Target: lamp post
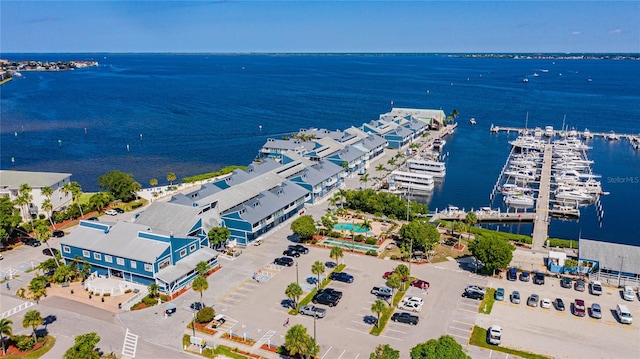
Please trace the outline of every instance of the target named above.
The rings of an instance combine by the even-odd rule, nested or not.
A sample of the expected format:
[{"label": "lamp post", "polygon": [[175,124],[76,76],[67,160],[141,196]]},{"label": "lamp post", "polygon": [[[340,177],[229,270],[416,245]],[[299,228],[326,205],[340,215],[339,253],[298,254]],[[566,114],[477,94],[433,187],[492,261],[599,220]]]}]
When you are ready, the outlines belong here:
[{"label": "lamp post", "polygon": [[299,276],[298,265],[298,261],[295,262],[296,270],[296,282],[299,286]]},{"label": "lamp post", "polygon": [[[409,276],[411,276],[411,267],[413,251],[412,250],[413,237],[411,237],[410,240],[409,260]],[[408,187],[407,192],[407,224],[409,223],[410,203],[410,190]]]},{"label": "lamp post", "polygon": [[317,316],[314,312],[314,325],[313,329],[314,341],[317,345],[316,334],[316,322]]},{"label": "lamp post", "polygon": [[196,312],[194,309],[193,314],[192,326],[193,332],[193,337],[197,336],[196,335],[195,328],[195,324]]},{"label": "lamp post", "polygon": [[621,262],[620,269],[618,277],[618,287],[622,286],[621,285],[621,277],[623,266],[624,256],[618,256],[621,258]]}]

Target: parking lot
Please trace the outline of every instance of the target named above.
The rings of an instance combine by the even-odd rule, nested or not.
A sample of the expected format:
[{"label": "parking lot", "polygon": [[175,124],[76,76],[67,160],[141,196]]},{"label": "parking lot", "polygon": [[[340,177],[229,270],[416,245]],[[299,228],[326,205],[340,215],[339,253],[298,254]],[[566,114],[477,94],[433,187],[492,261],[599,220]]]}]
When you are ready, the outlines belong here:
[{"label": "parking lot", "polygon": [[[505,289],[505,301],[496,301],[491,314],[478,316],[477,324],[484,328],[497,324],[503,328],[502,345],[512,348],[555,357],[570,358],[637,358],[640,354],[640,333],[637,319],[630,325],[620,324],[615,313],[616,304],[625,304],[636,318],[640,318],[640,303],[636,297],[633,302],[623,301],[619,288],[605,287],[602,296],[590,295],[588,287],[583,293],[572,288],[561,288],[559,279],[547,277],[544,285],[535,285],[531,282],[511,281],[504,279],[490,279],[489,286],[496,288],[501,287]],[[546,308],[527,306],[527,298],[534,293],[539,295],[540,299],[547,298],[552,301],[556,298],[562,298],[566,307],[565,311],[558,311],[554,307]],[[575,299],[584,300],[587,308],[587,315],[583,318],[572,314],[572,304]],[[589,316],[589,309],[594,302],[602,306],[602,319],[594,319]],[[521,304],[514,304],[509,301],[509,296],[513,290],[520,291]]]}]

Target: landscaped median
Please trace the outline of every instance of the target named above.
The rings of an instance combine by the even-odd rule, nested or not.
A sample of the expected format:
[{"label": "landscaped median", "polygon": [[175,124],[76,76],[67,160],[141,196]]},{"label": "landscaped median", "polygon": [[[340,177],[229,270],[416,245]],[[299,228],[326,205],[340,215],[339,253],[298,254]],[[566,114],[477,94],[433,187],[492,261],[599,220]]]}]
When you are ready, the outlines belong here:
[{"label": "landscaped median", "polygon": [[[298,308],[306,305],[310,303],[317,292],[318,288],[315,288],[305,296],[298,304],[297,308],[294,308],[288,311],[290,315],[298,315]],[[326,287],[331,281],[328,277],[324,279],[320,282],[319,288],[322,289]],[[330,273],[337,272],[341,272],[347,266],[344,264],[340,264]]]},{"label": "landscaped median", "polygon": [[495,351],[514,355],[520,357],[530,359],[551,359],[551,357],[518,350],[505,347],[501,346],[491,345],[487,343],[487,330],[478,326],[474,326],[469,342],[469,344],[488,349]]},{"label": "landscaped median", "polygon": [[[204,348],[201,353],[189,351],[207,358],[214,358],[220,356],[228,358],[237,359],[245,359],[249,358],[254,359],[260,359],[264,358],[259,355],[246,352],[242,351],[237,348],[232,348],[222,345],[217,345],[215,349],[213,348]],[[183,345],[186,349],[190,344],[190,336],[185,334],[183,337]]]},{"label": "landscaped median", "polygon": [[403,291],[397,291],[393,298],[391,306],[387,307],[380,317],[380,319],[377,323],[377,325],[374,325],[372,329],[370,330],[370,334],[377,336],[381,334],[394,311],[394,310],[402,299],[407,291],[401,290]]},{"label": "landscaped median", "polygon": [[492,308],[495,302],[495,289],[493,288],[486,288],[486,293],[479,307],[478,312],[484,314],[490,314],[492,310]]}]

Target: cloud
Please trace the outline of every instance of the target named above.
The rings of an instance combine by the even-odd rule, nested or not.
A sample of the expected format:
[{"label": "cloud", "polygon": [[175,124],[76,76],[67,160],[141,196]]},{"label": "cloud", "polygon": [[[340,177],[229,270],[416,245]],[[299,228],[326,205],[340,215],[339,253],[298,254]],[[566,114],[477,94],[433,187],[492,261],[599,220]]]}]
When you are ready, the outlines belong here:
[{"label": "cloud", "polygon": [[609,31],[609,33],[614,34],[618,34],[622,32],[622,30],[620,29],[616,29]]},{"label": "cloud", "polygon": [[570,34],[575,35],[579,35],[582,33],[579,31],[574,31]]}]

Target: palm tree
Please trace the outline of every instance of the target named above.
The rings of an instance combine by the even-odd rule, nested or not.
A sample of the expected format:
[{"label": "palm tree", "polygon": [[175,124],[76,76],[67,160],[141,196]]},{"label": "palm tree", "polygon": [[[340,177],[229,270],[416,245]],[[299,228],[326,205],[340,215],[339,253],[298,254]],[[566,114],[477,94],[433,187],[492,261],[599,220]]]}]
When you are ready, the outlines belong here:
[{"label": "palm tree", "polygon": [[[393,273],[388,277],[386,282],[386,286],[392,289],[392,299],[394,294],[395,296],[395,289],[400,288],[401,284],[401,279],[398,273]],[[391,302],[388,304],[391,305]]]},{"label": "palm tree", "polygon": [[294,282],[295,283],[290,283],[287,287],[285,291],[285,295],[292,300],[293,300],[294,303],[294,307],[297,311],[298,307],[298,301],[299,297],[303,294],[303,290],[299,284]]},{"label": "palm tree", "polygon": [[72,194],[72,202],[77,202],[78,207],[80,211],[81,217],[84,217],[82,207],[79,200],[82,193],[82,189],[78,182],[72,181],[74,182],[68,182],[63,185],[62,190],[65,194],[70,193]]},{"label": "palm tree", "polygon": [[364,183],[365,187],[366,190],[367,186],[367,182],[371,179],[369,177],[369,173],[366,173],[362,175],[359,180],[360,182]]},{"label": "palm tree", "polygon": [[56,263],[56,266],[59,267],[59,264],[57,259],[55,255],[53,255],[53,252],[48,242],[48,241],[51,237],[52,233],[51,229],[47,226],[42,224],[37,226],[34,230],[34,237],[40,241],[41,242],[45,244],[53,256],[54,259]]},{"label": "palm tree", "polygon": [[341,247],[332,247],[331,251],[330,252],[330,258],[335,259],[336,261],[337,264],[339,259],[344,257],[343,251]]},{"label": "palm tree", "polygon": [[459,115],[459,113],[457,109],[453,109],[451,115],[451,117],[455,120]]},{"label": "palm tree", "polygon": [[204,276],[207,272],[209,268],[209,264],[205,261],[201,261],[196,265],[195,269],[198,274],[202,276]]},{"label": "palm tree", "polygon": [[30,282],[27,288],[29,291],[32,299],[39,303],[39,299],[46,295],[46,291],[45,280],[43,277],[34,277]]},{"label": "palm tree", "polygon": [[294,356],[297,354],[304,356],[306,356],[308,349],[308,343],[309,345],[307,330],[304,326],[300,324],[296,324],[290,328],[287,332],[285,336],[285,347],[287,350],[289,355]]},{"label": "palm tree", "polygon": [[12,326],[13,322],[10,320],[5,318],[1,318],[3,319],[0,319],[0,341],[2,342],[3,356],[6,355],[6,349],[5,345],[4,336],[9,336],[9,338],[12,334]]},{"label": "palm tree", "polygon": [[89,202],[92,206],[94,208],[99,212],[102,212],[103,209],[108,206],[112,199],[112,195],[110,193],[106,192],[98,192],[90,197]]},{"label": "palm tree", "polygon": [[387,162],[390,166],[394,166],[396,163],[396,159],[394,158],[390,158]]},{"label": "palm tree", "polygon": [[156,282],[152,283],[148,286],[148,293],[149,297],[154,298],[158,296],[160,287],[159,286]]},{"label": "palm tree", "polygon": [[166,179],[170,182],[170,186],[172,186],[173,180],[174,182],[177,178],[175,174],[176,173],[170,172],[167,175]]},{"label": "palm tree", "polygon": [[28,204],[31,202],[33,198],[31,194],[31,187],[27,184],[21,184],[18,194],[15,201],[16,205],[19,205],[23,213],[23,217],[26,221],[27,217],[31,223],[32,222],[32,218],[28,210]]},{"label": "palm tree", "polygon": [[155,178],[151,178],[149,182],[151,186],[152,187],[156,187],[158,184],[158,180]]},{"label": "palm tree", "polygon": [[312,273],[316,275],[317,275],[317,286],[319,289],[320,281],[320,274],[324,273],[325,271],[325,267],[322,261],[318,260],[314,262],[311,268]]},{"label": "palm tree", "polygon": [[337,194],[338,192],[339,197],[341,200],[341,205],[343,209],[344,207],[344,203],[346,199],[347,191],[343,189],[339,188]]},{"label": "palm tree", "polygon": [[51,202],[51,197],[53,193],[53,189],[51,187],[45,186],[41,188],[41,192],[46,198],[43,202],[41,208],[47,212],[48,212],[49,218],[52,225],[54,224],[53,220],[52,215],[53,206]]},{"label": "palm tree", "polygon": [[384,313],[385,311],[387,306],[382,300],[378,299],[373,303],[372,302],[371,311],[377,315],[376,327],[379,327],[380,318],[383,312]]},{"label": "palm tree", "polygon": [[375,167],[376,171],[378,171],[380,179],[382,176],[382,172],[386,170],[386,168],[383,164],[379,164],[376,168]]},{"label": "palm tree", "polygon": [[25,315],[22,324],[24,328],[25,328],[31,327],[33,330],[33,334],[34,342],[35,340],[37,343],[36,332],[37,327],[41,325],[43,321],[43,319],[40,312],[36,310],[29,310]]},{"label": "palm tree", "polygon": [[200,302],[202,305],[203,299],[202,300],[203,292],[207,290],[209,285],[207,279],[201,275],[198,275],[193,281],[192,287],[194,291],[200,292],[200,296],[201,298]]},{"label": "palm tree", "polygon": [[470,240],[471,231],[471,227],[475,225],[478,221],[478,219],[476,213],[472,211],[470,211],[465,217],[465,221],[469,227],[468,238]]},{"label": "palm tree", "polygon": [[[404,285],[406,282],[410,277],[410,272],[409,267],[403,264],[399,264],[395,269],[394,272],[397,273],[402,282],[403,288],[404,290]],[[411,256],[412,254],[410,252],[410,259],[411,261]]]}]

